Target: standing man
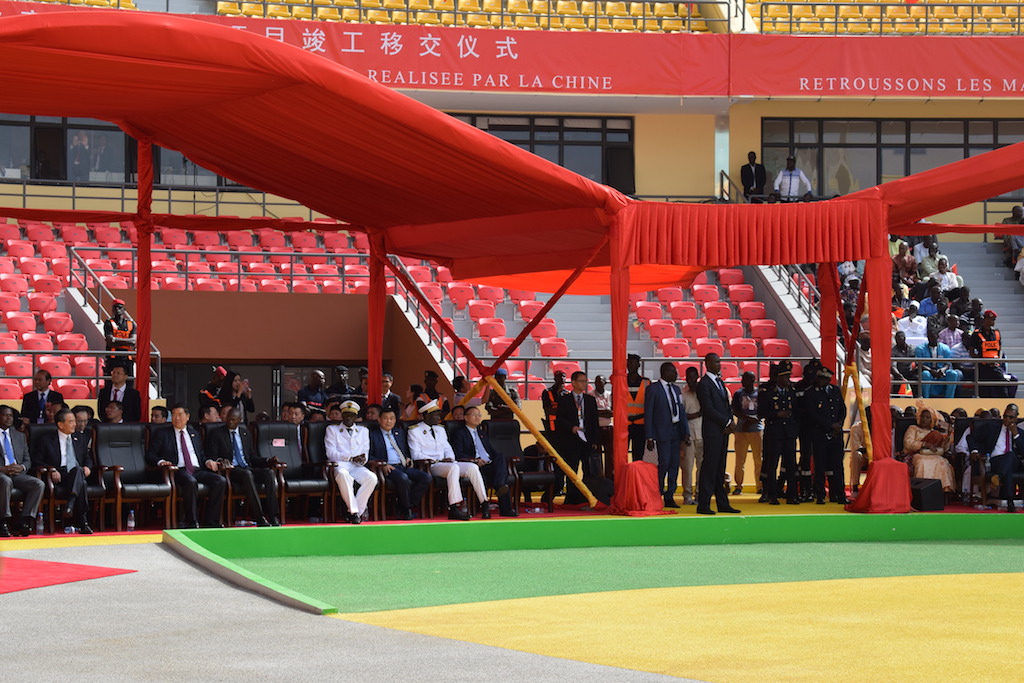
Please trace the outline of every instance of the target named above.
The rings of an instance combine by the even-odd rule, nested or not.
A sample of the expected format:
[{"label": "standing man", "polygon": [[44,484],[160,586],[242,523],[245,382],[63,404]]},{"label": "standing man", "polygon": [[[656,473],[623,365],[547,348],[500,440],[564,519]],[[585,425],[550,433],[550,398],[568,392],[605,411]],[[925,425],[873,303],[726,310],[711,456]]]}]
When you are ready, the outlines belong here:
[{"label": "standing man", "polygon": [[437,401],[442,410],[442,416],[449,414],[451,405],[447,396],[442,396],[437,388],[439,376],[435,371],[431,370],[424,371],[424,384],[423,397],[418,402],[426,403],[432,400]]},{"label": "standing man", "polygon": [[482,477],[476,464],[467,462],[458,464],[444,428],[440,426],[442,416],[440,407],[436,401],[430,401],[421,408],[423,421],[409,430],[409,448],[414,461],[423,461],[427,463],[431,475],[446,479],[447,483],[450,520],[468,520],[469,516],[462,508],[463,498],[459,477],[469,479],[481,502],[487,500]]},{"label": "standing man", "polygon": [[49,404],[58,405],[65,403],[62,394],[51,389],[52,376],[46,369],[39,369],[33,377],[33,390],[23,394],[21,412],[22,420],[27,423],[42,424],[47,422],[46,409]]},{"label": "standing man", "polygon": [[[511,420],[515,419],[515,415],[511,408],[505,403],[496,391],[488,392],[487,400],[484,405],[491,420]],[[494,377],[499,386],[503,389],[519,409],[522,405],[520,397],[514,385],[506,385],[508,374],[506,368],[498,368],[495,372]]]},{"label": "standing man", "polygon": [[201,440],[197,431],[188,423],[190,415],[187,407],[179,403],[171,409],[171,419],[172,429],[162,429],[154,431],[146,460],[150,466],[161,467],[173,466],[178,468],[173,473],[175,487],[183,499],[184,528],[199,528],[198,503],[198,485],[201,481],[206,487],[208,495],[203,527],[221,527],[221,512],[226,483],[225,478],[218,473],[219,466],[216,460],[205,458]]},{"label": "standing man", "polygon": [[651,383],[649,379],[640,375],[641,359],[638,354],[628,354],[626,362],[627,371],[628,403],[627,407],[628,433],[633,460],[639,460],[643,458],[646,435],[644,414],[645,410],[646,391]]},{"label": "standing man", "polygon": [[745,467],[748,451],[752,454],[755,471],[754,476],[758,493],[762,493],[761,473],[762,467],[762,425],[757,413],[758,390],[755,384],[755,376],[753,372],[744,372],[741,378],[741,388],[734,393],[732,401],[732,411],[737,420],[736,430],[734,434],[735,465],[734,470],[735,488],[732,495],[741,495],[745,478]]},{"label": "standing man", "polygon": [[[397,394],[391,391],[393,384],[393,375],[386,372],[382,374],[382,380],[381,413],[385,410],[393,410],[397,416],[401,411],[401,399]],[[329,396],[332,392],[328,391]]]},{"label": "standing man", "polygon": [[222,366],[214,366],[210,381],[207,386],[199,392],[199,412],[203,416],[210,407],[214,407],[219,415],[221,405],[220,394],[227,372]]},{"label": "standing man", "polygon": [[811,194],[813,190],[812,185],[802,170],[795,168],[795,157],[787,156],[785,168],[778,173],[775,180],[774,188],[782,202],[791,202],[798,201],[803,195],[800,188],[806,185],[806,193]]},{"label": "standing man", "polygon": [[670,362],[663,362],[660,368],[660,380],[648,389],[645,399],[645,428],[648,448],[657,447],[659,488],[664,500],[665,507],[674,508],[680,507],[674,499],[679,473],[680,453],[681,447],[689,441],[689,429],[686,412],[679,388],[675,383],[678,378],[677,368]]},{"label": "standing man", "polygon": [[[813,455],[812,434],[813,428],[810,420],[799,420],[799,434],[798,438],[799,454],[797,465],[798,499],[802,502],[809,502],[814,499],[812,469]],[[816,380],[818,370],[822,367],[820,360],[812,357],[807,363],[804,369],[804,375],[799,382],[791,384],[794,395],[794,409],[802,409],[805,393],[813,387]],[[788,474],[788,470],[784,462],[780,477],[785,479]]]},{"label": "standing man", "polygon": [[[509,472],[506,456],[492,446],[485,431],[481,428],[482,412],[478,406],[470,406],[465,411],[465,425],[454,427],[451,442],[452,448],[458,461],[475,463],[479,468],[485,484],[495,489],[498,498],[499,514],[503,516],[517,516],[517,511],[513,505],[507,484]],[[485,498],[482,502],[483,518],[490,518],[489,503]]]},{"label": "standing man", "polygon": [[1019,413],[1017,405],[1011,403],[1004,408],[1001,425],[988,425],[973,432],[968,440],[971,450],[971,456],[983,456],[988,463],[992,474],[998,475],[1000,482],[1000,497],[1007,501],[1007,512],[1011,513],[1015,512],[1015,485],[1013,479],[1013,473],[1024,471],[1024,438],[1019,431],[1017,422]]},{"label": "standing man", "polygon": [[563,371],[559,370],[554,372],[552,385],[543,392],[541,397],[544,416],[544,420],[543,429],[545,438],[547,438],[549,442],[553,442],[556,429],[556,422],[558,411],[558,403],[560,398],[565,392],[564,388],[565,376]]},{"label": "standing man", "polygon": [[[226,476],[230,477],[233,485],[245,492],[249,503],[252,519],[260,526],[280,526],[277,473],[270,467],[278,462],[275,458],[261,458],[254,453],[250,432],[242,422],[241,409],[233,408],[228,412],[224,428],[208,431],[207,446],[209,458],[228,464],[225,468]],[[257,485],[264,485],[266,495],[265,502],[261,502]]]},{"label": "standing man", "polygon": [[[978,380],[984,382],[1007,382],[1007,378],[999,361],[1001,357],[1001,335],[999,330],[994,327],[997,315],[992,309],[984,310],[980,325],[969,337],[969,343],[965,339],[965,346],[968,346],[972,357],[986,359],[987,362],[977,364],[977,372]],[[993,385],[979,387],[979,397],[997,397],[1016,396],[1016,391],[1015,387],[1008,395],[1008,390],[1002,386]]]},{"label": "standing man", "polygon": [[683,448],[681,464],[683,483],[684,505],[696,505],[696,498],[694,492],[695,481],[699,483],[699,473],[704,459],[703,426],[703,419],[697,392],[699,381],[698,369],[693,366],[688,366],[685,372],[685,384],[682,388],[682,400],[687,419],[689,430],[689,438]]},{"label": "standing man", "polygon": [[[601,375],[596,375],[594,381],[594,389],[589,392],[595,399],[598,411],[598,419],[600,434],[599,440],[601,453],[603,457],[604,471],[608,473],[614,473],[614,467],[612,421],[613,417],[612,402],[610,387],[605,377]],[[614,478],[610,474],[608,478]]]},{"label": "standing man", "polygon": [[[125,302],[121,299],[114,299],[112,303],[112,316],[104,322],[104,334],[107,351],[123,351],[133,352],[136,348],[136,324],[126,315]],[[127,376],[134,376],[134,356],[128,355],[112,355],[107,357],[104,370],[106,374],[110,374],[113,367],[119,366],[124,368]]]},{"label": "standing man", "polygon": [[751,195],[763,195],[766,182],[766,173],[765,168],[762,164],[756,163],[757,155],[753,150],[748,153],[748,164],[741,167],[741,180],[744,198],[750,201]]},{"label": "standing man", "polygon": [[123,366],[117,365],[110,370],[111,383],[99,391],[98,398],[98,411],[103,422],[108,422],[105,410],[107,404],[118,400],[123,406],[122,420],[127,423],[133,423],[141,421],[141,397],[140,392],[127,384],[127,374]]},{"label": "standing man", "polygon": [[349,371],[347,366],[339,365],[334,367],[334,382],[327,388],[326,393],[331,397],[340,397],[344,400],[349,400],[355,389],[348,384]]},{"label": "standing man", "polygon": [[781,459],[788,480],[786,490],[787,504],[800,504],[797,483],[796,442],[799,432],[799,423],[795,414],[796,398],[790,383],[792,364],[784,359],[774,369],[770,383],[759,391],[758,415],[765,419],[764,440],[764,457],[762,469],[764,476],[764,492],[769,504],[778,505],[779,488],[777,473]]},{"label": "standing man", "polygon": [[328,395],[324,390],[326,385],[325,376],[323,372],[319,370],[314,370],[309,376],[307,385],[301,388],[297,393],[297,401],[305,407],[307,411],[316,410],[325,411]]},{"label": "standing man", "polygon": [[[25,435],[13,428],[14,420],[14,411],[10,406],[4,405],[0,407],[0,445],[3,461],[0,467],[0,505],[3,509],[0,513],[0,537],[21,536],[29,536],[40,505],[45,487],[42,480],[27,473],[31,465],[31,460]],[[14,490],[22,491],[24,498],[21,514],[16,523],[11,511],[11,495]]]},{"label": "standing man", "polygon": [[[559,444],[560,454],[572,472],[576,472],[582,461],[584,478],[600,473],[593,471],[591,457],[599,446],[600,432],[597,405],[594,397],[587,394],[588,380],[585,372],[577,371],[571,375],[571,392],[562,395],[558,400],[556,427]],[[566,489],[565,504],[576,505],[586,502],[579,490],[574,485]],[[565,481],[559,470],[560,476],[554,490],[560,490]]]},{"label": "standing man", "polygon": [[93,462],[86,438],[76,432],[76,420],[71,410],[64,408],[57,412],[55,416],[57,431],[44,434],[38,443],[37,452],[33,454],[32,468],[47,467],[53,469],[48,473],[54,484],[63,484],[67,501],[65,514],[70,517],[71,525],[77,528],[79,534],[93,534],[88,519],[87,478],[90,474]]},{"label": "standing man", "polygon": [[378,426],[370,427],[370,460],[375,463],[378,470],[394,488],[398,498],[400,519],[411,520],[415,515],[414,510],[419,507],[423,496],[428,491],[433,479],[430,474],[413,466],[406,434],[404,430],[397,426],[397,412],[386,407],[381,413]]},{"label": "standing man", "polygon": [[811,438],[814,466],[813,480],[815,500],[818,505],[825,505],[825,479],[828,478],[829,502],[846,504],[843,464],[843,424],[846,418],[847,409],[839,388],[830,382],[834,373],[828,368],[821,367],[817,372],[814,386],[806,391],[802,405],[802,413],[811,425]]},{"label": "standing man", "polygon": [[[367,509],[369,500],[378,482],[376,474],[366,467],[370,448],[368,428],[355,424],[360,410],[359,404],[354,401],[346,401],[341,404],[342,425],[328,425],[325,434],[325,448],[328,461],[338,463],[334,473],[335,481],[348,510],[348,521],[353,524],[359,524],[368,517]],[[358,493],[354,490],[358,483]]]},{"label": "standing man", "polygon": [[701,408],[703,423],[704,458],[700,469],[699,478],[697,514],[716,514],[710,507],[711,497],[715,498],[718,511],[728,513],[740,513],[730,505],[725,480],[725,475],[729,435],[734,431],[729,393],[720,377],[721,363],[718,354],[710,353],[704,357],[705,373],[697,386],[697,394]]}]

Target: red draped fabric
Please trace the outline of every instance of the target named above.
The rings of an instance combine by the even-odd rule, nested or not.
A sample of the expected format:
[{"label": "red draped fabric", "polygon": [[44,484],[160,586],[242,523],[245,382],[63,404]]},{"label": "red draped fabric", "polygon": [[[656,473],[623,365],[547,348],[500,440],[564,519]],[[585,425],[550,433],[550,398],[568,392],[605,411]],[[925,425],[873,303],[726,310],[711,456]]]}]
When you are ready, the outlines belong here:
[{"label": "red draped fabric", "polygon": [[615,482],[615,492],[612,498],[610,509],[611,514],[631,516],[646,516],[674,514],[676,512],[663,510],[664,499],[660,492],[658,480],[658,469],[656,465],[641,461],[635,461],[624,465],[618,470]]},{"label": "red draped fabric", "polygon": [[[869,462],[867,476],[858,496],[844,508],[851,512],[864,512],[885,514],[898,513],[909,513],[911,506],[911,494],[909,470],[906,464],[896,461],[890,457]],[[876,424],[872,430],[877,434],[889,434],[880,430]],[[873,422],[877,411],[873,411]]]},{"label": "red draped fabric", "polygon": [[152,316],[151,293],[151,251],[153,228],[151,210],[154,173],[151,141],[141,138],[138,142],[138,170],[137,215],[135,220],[138,236],[138,267],[136,289],[136,378],[135,383],[140,392],[141,402],[141,415],[146,419],[149,414],[149,381]]}]

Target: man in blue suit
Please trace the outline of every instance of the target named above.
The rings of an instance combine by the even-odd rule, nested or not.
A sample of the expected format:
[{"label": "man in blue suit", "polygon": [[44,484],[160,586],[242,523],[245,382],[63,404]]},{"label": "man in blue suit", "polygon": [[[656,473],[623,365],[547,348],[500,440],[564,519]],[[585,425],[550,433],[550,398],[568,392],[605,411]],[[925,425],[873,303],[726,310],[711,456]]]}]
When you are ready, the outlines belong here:
[{"label": "man in blue suit", "polygon": [[432,483],[432,476],[427,472],[415,468],[410,460],[407,436],[403,429],[397,426],[397,414],[390,408],[386,408],[381,412],[378,425],[370,427],[370,441],[369,460],[377,463],[376,468],[392,486],[397,494],[399,510],[398,515],[400,519],[411,520],[415,517],[414,509],[418,508],[423,497]]},{"label": "man in blue suit", "polygon": [[679,473],[681,447],[689,442],[689,431],[687,417],[683,404],[680,389],[675,383],[679,376],[674,363],[666,362],[661,365],[660,371],[661,379],[649,386],[645,394],[644,421],[648,448],[657,448],[659,484],[666,508],[679,508],[674,499]]},{"label": "man in blue suit", "polygon": [[[935,362],[934,359],[947,358],[953,358],[953,354],[949,346],[938,341],[938,331],[930,325],[927,331],[927,342],[915,347],[915,358],[922,359],[930,359],[919,361],[920,375],[923,382],[922,393],[922,398],[953,398],[955,394],[957,385],[962,379],[962,372],[953,368],[950,362]],[[930,381],[940,381],[945,384],[926,384]]]}]

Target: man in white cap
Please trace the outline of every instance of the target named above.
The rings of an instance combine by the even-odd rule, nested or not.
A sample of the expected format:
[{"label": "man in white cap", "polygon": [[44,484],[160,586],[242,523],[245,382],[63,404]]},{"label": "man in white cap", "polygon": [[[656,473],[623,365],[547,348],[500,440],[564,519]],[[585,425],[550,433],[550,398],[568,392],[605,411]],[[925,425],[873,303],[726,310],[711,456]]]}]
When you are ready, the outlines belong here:
[{"label": "man in white cap", "polygon": [[[480,501],[485,502],[487,498],[483,480],[478,466],[472,462],[457,462],[454,452],[448,440],[446,430],[440,426],[442,412],[437,400],[431,400],[423,405],[419,410],[424,421],[409,430],[408,440],[413,461],[428,461],[431,475],[447,479],[449,507],[449,519],[458,520],[469,520],[468,514],[462,510],[463,497],[459,481],[460,477],[465,478],[471,483]],[[490,516],[488,508],[484,505],[484,517]]]},{"label": "man in white cap", "polygon": [[[348,508],[349,521],[354,524],[358,524],[365,519],[367,512],[367,504],[378,482],[376,474],[365,467],[369,451],[369,431],[364,427],[356,424],[360,406],[355,401],[346,401],[341,404],[342,424],[328,426],[325,433],[325,447],[328,460],[337,463],[334,475],[339,491]],[[359,486],[357,494],[354,488],[355,483]]]}]

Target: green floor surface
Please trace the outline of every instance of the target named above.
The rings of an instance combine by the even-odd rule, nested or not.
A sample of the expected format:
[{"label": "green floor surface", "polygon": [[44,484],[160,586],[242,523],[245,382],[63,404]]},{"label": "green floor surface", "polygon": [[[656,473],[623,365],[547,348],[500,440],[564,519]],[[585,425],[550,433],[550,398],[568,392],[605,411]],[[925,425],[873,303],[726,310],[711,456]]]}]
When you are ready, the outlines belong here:
[{"label": "green floor surface", "polygon": [[518,550],[338,557],[235,558],[235,564],[290,589],[336,606],[340,612],[364,612],[531,597],[644,588],[784,582],[833,579],[923,575],[1024,572],[1024,540],[1020,539],[988,540],[775,544]]}]

